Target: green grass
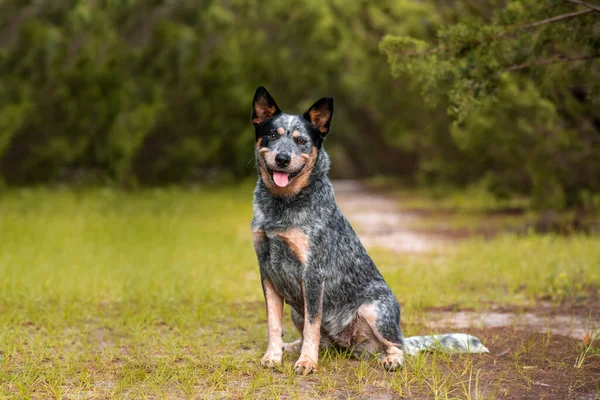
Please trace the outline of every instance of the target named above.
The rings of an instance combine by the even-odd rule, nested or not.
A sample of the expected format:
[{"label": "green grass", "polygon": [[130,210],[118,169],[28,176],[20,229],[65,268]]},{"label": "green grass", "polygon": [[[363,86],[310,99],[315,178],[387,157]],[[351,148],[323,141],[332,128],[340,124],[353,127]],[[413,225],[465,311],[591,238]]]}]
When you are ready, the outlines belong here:
[{"label": "green grass", "polygon": [[600,284],[600,272],[598,265],[600,258],[600,248],[598,236],[578,236],[564,237],[549,235],[531,235],[525,236],[501,235],[493,240],[471,239],[459,244],[450,253],[401,257],[394,254],[373,252],[379,262],[379,266],[393,289],[410,309],[455,304],[461,307],[486,308],[488,303],[522,305],[533,305],[536,300],[549,299],[556,302],[583,300],[588,294],[588,290],[595,292]]},{"label": "green grass", "polygon": [[[503,388],[527,383],[527,374],[491,374],[486,356],[451,357],[443,354],[425,354],[408,360],[404,370],[391,374],[382,372],[371,360],[353,360],[348,354],[330,351],[322,355],[318,375],[297,378],[291,370],[294,359],[287,355],[281,372],[261,369],[259,361],[266,346],[266,322],[258,271],[250,235],[252,185],[245,184],[238,187],[155,190],[127,193],[106,189],[83,190],[37,189],[13,191],[0,195],[0,397],[19,398],[173,398],[281,398],[351,398],[381,391],[411,398],[492,398],[501,396]],[[424,256],[405,256],[374,249],[372,254],[403,306],[403,322],[406,335],[427,333],[414,320],[426,307],[452,305],[481,309],[491,304],[531,304],[541,297],[558,302],[578,301],[600,286],[598,237],[581,237],[531,236],[502,236],[491,241],[470,240],[447,253]],[[285,341],[299,337],[286,317]],[[583,367],[599,357],[593,347],[587,351]],[[490,332],[488,342],[503,341],[502,336]],[[582,350],[573,344],[569,357],[575,358]],[[517,351],[533,353],[524,343]],[[569,368],[557,360],[555,368]]]}]

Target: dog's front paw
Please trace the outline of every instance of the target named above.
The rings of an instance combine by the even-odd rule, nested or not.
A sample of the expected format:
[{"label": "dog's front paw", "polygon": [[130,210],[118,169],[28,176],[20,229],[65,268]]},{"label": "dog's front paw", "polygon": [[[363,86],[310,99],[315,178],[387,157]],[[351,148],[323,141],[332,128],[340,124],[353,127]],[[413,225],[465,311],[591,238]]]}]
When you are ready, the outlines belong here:
[{"label": "dog's front paw", "polygon": [[295,363],[294,370],[297,374],[306,375],[313,373],[317,371],[317,361],[310,359],[307,357],[300,356],[297,362]]},{"label": "dog's front paw", "polygon": [[282,362],[282,354],[276,354],[267,352],[262,358],[261,361],[261,365],[266,368],[275,368],[281,366]]},{"label": "dog's front paw", "polygon": [[296,340],[296,341],[289,343],[284,343],[282,349],[284,353],[296,353],[300,352],[302,344],[302,340]]},{"label": "dog's front paw", "polygon": [[398,353],[384,354],[380,357],[379,361],[384,368],[388,371],[393,371],[402,368],[404,358],[402,352]]}]

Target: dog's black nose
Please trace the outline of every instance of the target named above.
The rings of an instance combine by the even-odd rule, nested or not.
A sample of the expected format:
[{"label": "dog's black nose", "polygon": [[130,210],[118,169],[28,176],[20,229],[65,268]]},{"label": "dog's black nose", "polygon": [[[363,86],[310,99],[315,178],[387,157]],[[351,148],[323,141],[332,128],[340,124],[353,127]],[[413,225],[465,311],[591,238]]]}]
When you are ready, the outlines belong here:
[{"label": "dog's black nose", "polygon": [[291,158],[290,154],[286,153],[278,153],[275,158],[276,163],[279,167],[283,168],[288,166],[291,160]]}]

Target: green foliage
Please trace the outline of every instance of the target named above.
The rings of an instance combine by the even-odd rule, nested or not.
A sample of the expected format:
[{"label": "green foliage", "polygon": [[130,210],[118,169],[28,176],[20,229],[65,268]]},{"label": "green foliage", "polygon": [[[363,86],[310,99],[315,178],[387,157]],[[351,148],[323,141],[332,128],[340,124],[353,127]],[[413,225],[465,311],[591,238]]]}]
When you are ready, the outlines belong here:
[{"label": "green foliage", "polygon": [[[336,96],[336,134],[327,143],[336,160],[336,172],[341,176],[410,171],[415,157],[406,157],[406,152],[387,145],[385,138],[403,129],[395,117],[399,108],[418,112],[419,102],[406,95],[402,82],[394,82],[377,47],[383,32],[418,34],[424,30],[419,20],[428,13],[428,6],[389,0],[326,3],[310,0],[291,3],[269,0],[249,0],[198,2],[187,0],[145,2],[136,0],[115,2],[72,0],[46,2],[8,0],[0,3],[0,103],[0,174],[10,183],[40,182],[91,173],[121,184],[176,182],[213,177],[244,177],[253,173],[253,133],[249,119],[251,98],[258,84],[267,86],[287,112],[302,112],[320,96]],[[396,25],[407,9],[411,14],[405,23]],[[364,147],[365,133],[371,145]]]},{"label": "green foliage", "polygon": [[[566,1],[511,0],[486,12],[477,7],[466,15],[460,15],[459,21],[442,11],[449,23],[438,30],[436,37],[387,35],[381,43],[381,50],[387,54],[394,76],[411,79],[429,105],[435,108],[445,107],[453,122],[450,131],[452,141],[463,157],[461,173],[470,181],[482,178],[497,195],[506,196],[522,193],[532,195],[532,204],[538,208],[561,207],[585,203],[585,196],[600,192],[600,69],[597,60],[600,56],[600,42],[598,38],[598,10]],[[442,178],[449,177],[441,170],[456,163],[443,156],[433,167],[433,173]],[[457,14],[472,2],[465,0],[454,6]],[[459,182],[455,177],[449,176],[450,181]],[[494,1],[485,2],[494,7]]]},{"label": "green foliage", "polygon": [[8,148],[13,137],[21,128],[25,121],[26,116],[31,112],[31,103],[17,100],[13,103],[3,107],[0,110],[0,158],[3,156],[7,148]]},{"label": "green foliage", "polygon": [[[286,112],[302,112],[320,96],[332,95],[336,98],[335,128],[326,145],[333,159],[333,177],[364,177],[382,174],[408,177],[420,183],[462,186],[483,181],[499,197],[527,194],[537,208],[590,205],[600,192],[600,68],[593,58],[600,54],[597,11],[563,0],[459,1],[363,0],[348,2],[249,0],[198,2],[187,0],[126,1],[74,0],[49,1],[7,0],[0,3],[0,183],[15,184],[80,179],[131,185],[218,179],[239,179],[254,174],[252,129],[249,119],[249,102],[257,85],[266,85]],[[549,23],[549,17],[574,14]]]}]

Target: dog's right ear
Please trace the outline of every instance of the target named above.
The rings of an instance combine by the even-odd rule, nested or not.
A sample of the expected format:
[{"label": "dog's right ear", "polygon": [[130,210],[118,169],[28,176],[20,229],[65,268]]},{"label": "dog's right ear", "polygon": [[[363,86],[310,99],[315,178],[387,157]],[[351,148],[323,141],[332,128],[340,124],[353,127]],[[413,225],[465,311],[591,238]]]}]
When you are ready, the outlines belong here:
[{"label": "dog's right ear", "polygon": [[304,115],[305,118],[312,123],[313,126],[319,130],[322,138],[324,138],[329,133],[330,124],[333,114],[333,97],[327,97],[319,100],[309,108],[309,109]]},{"label": "dog's right ear", "polygon": [[260,86],[256,90],[253,101],[252,120],[255,127],[261,124],[268,119],[273,117],[281,112],[279,108],[272,97],[264,87]]}]

